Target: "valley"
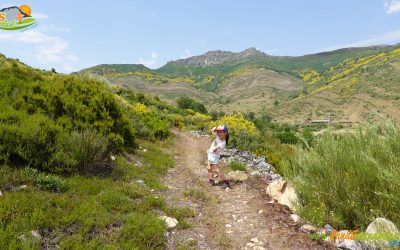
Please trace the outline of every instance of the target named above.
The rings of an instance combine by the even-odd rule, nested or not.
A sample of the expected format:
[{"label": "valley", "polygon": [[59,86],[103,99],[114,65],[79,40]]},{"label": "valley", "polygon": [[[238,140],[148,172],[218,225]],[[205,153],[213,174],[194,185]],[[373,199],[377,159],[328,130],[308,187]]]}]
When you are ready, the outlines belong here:
[{"label": "valley", "polygon": [[102,65],[80,71],[79,73],[100,77],[112,86],[120,86],[157,96],[173,105],[178,96],[187,96],[204,103],[209,110],[222,110],[228,113],[241,112],[246,113],[253,112],[257,114],[266,113],[279,122],[301,123],[307,120],[324,119],[328,116],[335,120],[346,120],[357,122],[376,118],[377,114],[399,120],[400,114],[396,111],[400,106],[398,94],[400,78],[398,73],[400,58],[397,46],[373,46],[362,48],[351,48],[297,57],[286,57],[270,56],[253,48],[248,49],[238,53],[222,51],[211,51],[201,55],[170,62],[156,70],[149,69],[142,65]]}]

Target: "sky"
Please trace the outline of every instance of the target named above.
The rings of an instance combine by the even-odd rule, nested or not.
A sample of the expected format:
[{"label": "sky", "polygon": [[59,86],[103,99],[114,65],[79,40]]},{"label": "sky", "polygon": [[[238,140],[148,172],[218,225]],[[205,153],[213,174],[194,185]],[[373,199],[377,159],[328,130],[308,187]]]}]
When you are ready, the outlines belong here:
[{"label": "sky", "polygon": [[16,58],[34,67],[46,69],[54,68],[58,71],[67,73],[100,64],[117,63],[141,63],[151,68],[159,68],[169,61],[205,53],[210,50],[226,50],[238,52],[250,47],[254,47],[270,55],[287,55],[296,56],[347,47],[355,47],[382,44],[394,44],[400,42],[400,0],[240,0],[116,0],[110,1],[44,0],[30,1],[2,0],[0,8],[27,4],[32,8],[32,16],[38,20],[39,24],[37,28],[23,32],[0,31],[0,53],[12,58]]}]

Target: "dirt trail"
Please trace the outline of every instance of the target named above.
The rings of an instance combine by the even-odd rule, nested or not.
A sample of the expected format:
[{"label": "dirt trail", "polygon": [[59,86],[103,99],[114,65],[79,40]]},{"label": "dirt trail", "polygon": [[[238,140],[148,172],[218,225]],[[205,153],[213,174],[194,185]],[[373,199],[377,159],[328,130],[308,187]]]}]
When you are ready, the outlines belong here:
[{"label": "dirt trail", "polygon": [[309,239],[307,234],[301,233],[298,229],[301,225],[296,224],[291,221],[289,211],[278,204],[271,204],[265,192],[266,183],[262,178],[250,177],[245,183],[235,184],[228,190],[223,190],[218,186],[212,187],[208,186],[205,165],[206,151],[210,143],[208,138],[199,137],[186,133],[176,132],[174,154],[176,165],[165,178],[164,182],[168,187],[165,196],[168,203],[175,206],[192,208],[196,211],[196,215],[193,219],[189,220],[192,225],[189,229],[177,229],[169,232],[167,249],[283,249],[334,249],[329,245],[323,242],[316,242]]}]

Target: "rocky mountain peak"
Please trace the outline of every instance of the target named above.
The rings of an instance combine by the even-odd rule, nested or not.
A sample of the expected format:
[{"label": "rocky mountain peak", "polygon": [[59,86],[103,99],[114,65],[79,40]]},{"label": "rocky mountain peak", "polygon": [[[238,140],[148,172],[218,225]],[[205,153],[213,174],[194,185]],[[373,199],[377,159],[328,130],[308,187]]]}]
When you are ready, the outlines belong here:
[{"label": "rocky mountain peak", "polygon": [[217,50],[213,51],[209,51],[202,55],[197,56],[193,56],[185,59],[181,59],[173,62],[179,64],[183,64],[189,66],[201,67],[206,66],[212,66],[221,64],[226,63],[231,63],[243,60],[249,58],[259,56],[268,56],[264,52],[260,51],[253,47],[237,53],[228,51]]}]

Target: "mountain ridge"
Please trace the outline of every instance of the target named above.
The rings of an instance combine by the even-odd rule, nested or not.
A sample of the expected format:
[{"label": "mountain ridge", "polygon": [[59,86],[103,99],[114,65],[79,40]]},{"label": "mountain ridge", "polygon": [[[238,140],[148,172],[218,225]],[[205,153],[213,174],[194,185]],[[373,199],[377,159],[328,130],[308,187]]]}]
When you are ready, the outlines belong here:
[{"label": "mountain ridge", "polygon": [[[104,75],[110,84],[135,89],[159,96],[173,104],[178,96],[189,96],[203,102],[211,110],[223,110],[229,112],[253,112],[258,113],[267,111],[278,120],[299,122],[310,119],[323,117],[327,113],[334,114],[338,117],[355,121],[367,119],[372,110],[378,110],[381,114],[397,116],[398,112],[394,112],[400,98],[394,94],[400,91],[396,86],[400,83],[400,79],[397,75],[399,67],[400,55],[397,51],[400,45],[383,45],[365,47],[347,48],[295,57],[288,57],[270,56],[253,48],[248,49],[241,52],[218,51],[210,51],[201,55],[169,62],[160,68],[155,70],[150,69],[144,72],[125,72],[114,67],[114,73]],[[206,64],[206,59],[212,57],[219,57],[212,60],[212,64]],[[363,106],[358,109],[348,107]]]}]

